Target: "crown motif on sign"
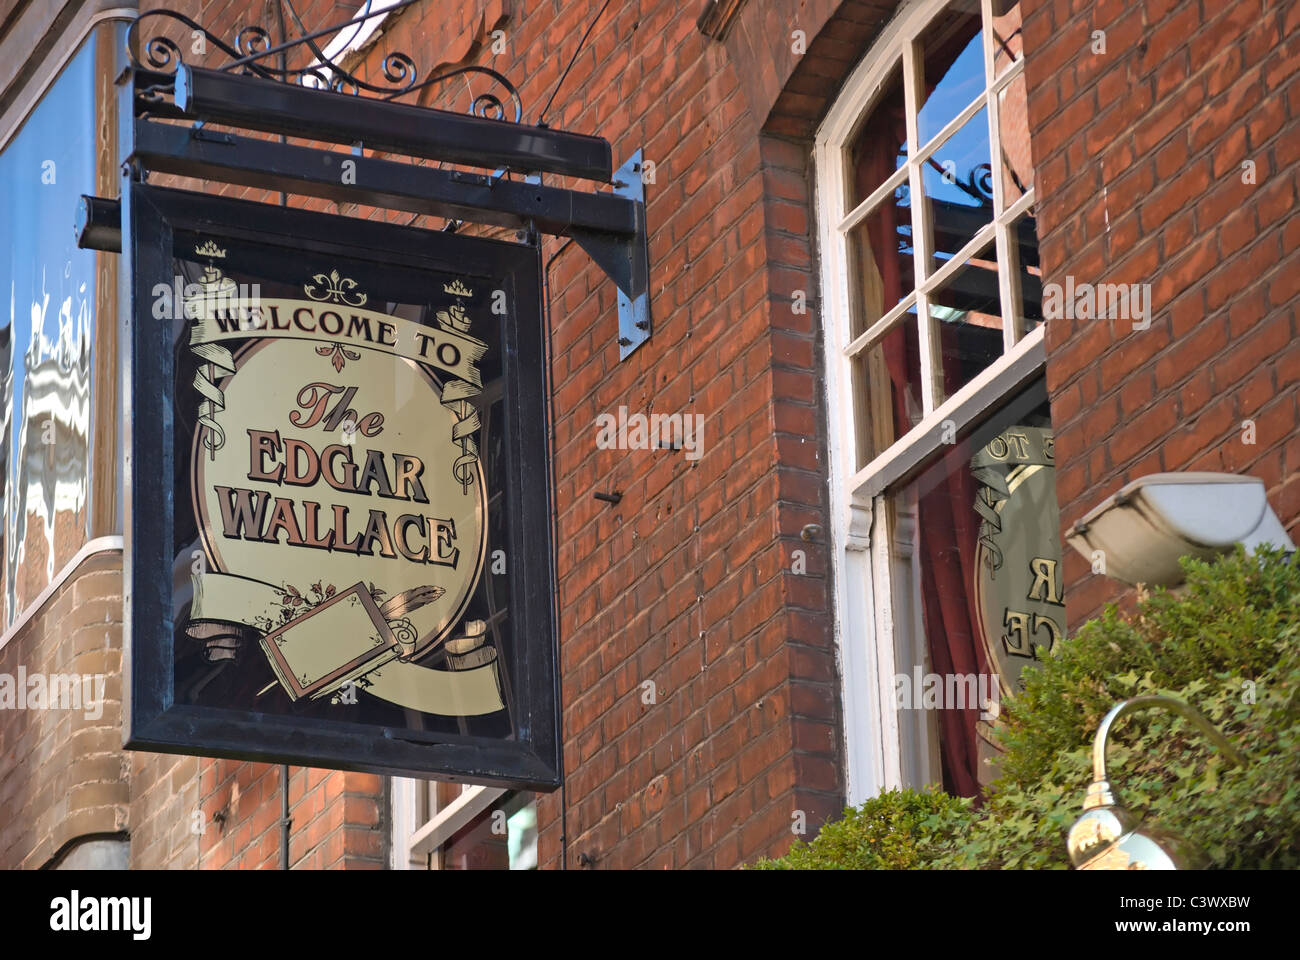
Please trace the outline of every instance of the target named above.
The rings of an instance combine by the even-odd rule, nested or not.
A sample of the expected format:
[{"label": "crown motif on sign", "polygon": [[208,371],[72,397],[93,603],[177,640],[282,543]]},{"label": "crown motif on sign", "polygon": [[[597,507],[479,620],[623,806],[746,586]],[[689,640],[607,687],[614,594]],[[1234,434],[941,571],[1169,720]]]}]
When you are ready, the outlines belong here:
[{"label": "crown motif on sign", "polygon": [[444,286],[444,291],[449,294],[460,297],[467,297],[472,295],[472,291],[465,286],[458,278],[450,284]]},{"label": "crown motif on sign", "polygon": [[209,240],[195,248],[195,253],[200,256],[215,258],[225,258],[226,251],[217,247],[213,241]]}]

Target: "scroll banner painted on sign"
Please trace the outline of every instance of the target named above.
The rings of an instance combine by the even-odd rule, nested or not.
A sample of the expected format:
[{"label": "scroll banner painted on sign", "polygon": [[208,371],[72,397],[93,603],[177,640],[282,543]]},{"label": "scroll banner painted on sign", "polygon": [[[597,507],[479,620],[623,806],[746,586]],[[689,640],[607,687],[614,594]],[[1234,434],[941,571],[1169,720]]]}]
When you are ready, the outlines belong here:
[{"label": "scroll banner painted on sign", "polygon": [[[361,582],[283,624],[279,622],[284,602],[284,588],[241,576],[206,571],[193,577],[194,594],[187,634],[212,649],[227,649],[232,657],[240,646],[254,640],[260,643],[280,683],[293,700],[304,697],[315,699],[332,694],[349,682],[358,681],[369,694],[410,709],[447,716],[474,716],[503,710],[496,657],[477,656],[483,664],[456,670],[436,670],[400,659],[417,645],[416,631],[404,615],[441,596],[438,588],[424,587],[409,591],[379,605]],[[448,657],[453,664],[465,658]]]},{"label": "scroll banner painted on sign", "polygon": [[201,297],[187,302],[186,311],[194,320],[189,340],[192,347],[253,338],[297,339],[319,341],[345,347],[360,347],[410,359],[448,373],[479,388],[482,380],[476,365],[487,350],[486,343],[449,329],[440,329],[391,315],[347,307],[336,309],[316,302],[288,299],[260,300],[250,305],[230,304],[215,298]]}]

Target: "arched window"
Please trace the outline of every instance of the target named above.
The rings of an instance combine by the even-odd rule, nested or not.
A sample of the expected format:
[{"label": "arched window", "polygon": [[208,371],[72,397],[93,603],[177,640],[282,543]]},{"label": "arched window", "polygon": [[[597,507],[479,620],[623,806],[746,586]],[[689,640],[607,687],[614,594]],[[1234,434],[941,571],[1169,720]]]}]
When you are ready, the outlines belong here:
[{"label": "arched window", "polygon": [[989,735],[999,704],[1034,651],[1063,637],[1052,436],[1042,373],[1045,354],[1019,0],[910,0],[894,17],[846,83],[817,135],[816,158],[836,554],[837,620],[844,676],[850,799],[855,803],[889,787],[941,781],[952,792],[973,794],[992,771]]}]

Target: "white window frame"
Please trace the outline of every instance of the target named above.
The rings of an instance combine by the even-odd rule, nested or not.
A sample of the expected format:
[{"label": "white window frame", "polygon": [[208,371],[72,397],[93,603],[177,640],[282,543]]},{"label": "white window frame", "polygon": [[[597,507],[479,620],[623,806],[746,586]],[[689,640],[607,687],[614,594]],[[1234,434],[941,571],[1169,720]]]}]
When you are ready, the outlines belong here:
[{"label": "white window frame", "polygon": [[[438,782],[395,777],[390,779],[393,817],[393,839],[390,865],[392,869],[425,869],[431,854],[436,854],[458,832],[507,794],[505,789],[483,786],[465,785],[458,796],[441,808],[436,803]],[[421,822],[417,791],[426,791],[429,817]]]},{"label": "white window frame", "polygon": [[[943,386],[935,336],[919,336],[923,416],[918,424],[859,471],[851,359],[880,341],[915,305],[918,317],[930,318],[929,296],[991,239],[996,243],[1003,318],[1019,317],[1010,226],[1035,203],[1034,187],[1002,211],[998,94],[1024,73],[1024,56],[1005,67],[983,94],[918,151],[909,151],[908,162],[853,210],[846,210],[850,169],[847,154],[857,123],[875,106],[883,85],[900,61],[906,76],[921,76],[913,42],[950,0],[911,0],[894,17],[847,80],[816,134],[814,146],[830,457],[831,541],[836,573],[835,628],[842,680],[848,803],[856,805],[880,792],[933,780],[938,763],[933,732],[901,716],[894,706],[894,679],[899,662],[923,663],[924,651],[916,606],[900,612],[907,625],[900,630],[892,603],[899,572],[914,562],[904,545],[912,541],[906,526],[916,518],[899,515],[892,530],[885,502],[891,487],[912,474],[940,448],[947,422],[959,435],[1041,372],[1045,364],[1043,324],[1019,337],[1020,322],[1003,322],[1004,354],[950,397],[937,403]],[[942,268],[932,270],[928,213],[921,177],[922,164],[944,140],[986,106],[994,189],[994,218]],[[906,179],[910,186],[917,289],[857,337],[851,337],[848,232]],[[908,141],[917,141],[917,106],[913,92],[906,106]],[[991,30],[983,30],[986,79],[994,63]],[[980,0],[985,25],[991,22],[992,0]]]}]

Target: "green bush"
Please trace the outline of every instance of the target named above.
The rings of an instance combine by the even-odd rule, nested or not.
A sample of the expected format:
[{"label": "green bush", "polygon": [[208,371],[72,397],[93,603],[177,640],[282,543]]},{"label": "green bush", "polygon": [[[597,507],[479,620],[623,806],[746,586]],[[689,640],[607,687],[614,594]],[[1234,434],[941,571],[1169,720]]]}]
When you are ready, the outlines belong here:
[{"label": "green bush", "polygon": [[759,869],[909,869],[918,867],[941,855],[953,832],[972,823],[971,800],[949,796],[941,791],[890,791],[858,808],[847,808],[844,819],[826,824],[811,844],[797,842],[783,859],[761,861],[754,866]]},{"label": "green bush", "polygon": [[1101,719],[1118,701],[1142,694],[1161,693],[1185,700],[1206,715],[1249,759],[1245,769],[1228,765],[1198,731],[1175,714],[1153,711],[1126,716],[1111,732],[1107,771],[1123,806],[1183,836],[1213,868],[1300,868],[1300,643],[1300,560],[1265,550],[1251,557],[1240,551],[1214,562],[1183,560],[1188,579],[1182,589],[1141,595],[1133,617],[1122,616],[1112,604],[1099,619],[1084,624],[1056,655],[1025,671],[1022,693],[1003,704],[1001,773],[979,810],[936,789],[887,793],[846,811],[844,819],[827,824],[810,844],[796,841],[785,858],[755,864],[763,869],[952,868],[1068,868],[1065,838],[1091,779],[1091,741]]}]

